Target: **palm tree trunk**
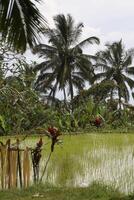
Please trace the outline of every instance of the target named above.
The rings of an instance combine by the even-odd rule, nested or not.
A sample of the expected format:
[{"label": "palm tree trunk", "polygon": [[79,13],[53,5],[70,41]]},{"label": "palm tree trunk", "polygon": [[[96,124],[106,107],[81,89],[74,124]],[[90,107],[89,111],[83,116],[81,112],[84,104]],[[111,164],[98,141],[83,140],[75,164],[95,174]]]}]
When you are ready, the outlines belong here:
[{"label": "palm tree trunk", "polygon": [[67,103],[66,91],[64,86],[63,90],[64,98],[64,105],[67,111],[68,109],[69,111]]},{"label": "palm tree trunk", "polygon": [[64,101],[66,105],[67,97],[66,99],[66,95],[65,86],[63,89],[64,97]]},{"label": "palm tree trunk", "polygon": [[[55,95],[57,86],[58,85],[58,81],[57,80],[54,86],[50,92],[49,94],[49,98],[51,96],[52,96],[52,105],[53,107]],[[49,99],[48,97],[48,102],[49,104]]]},{"label": "palm tree trunk", "polygon": [[71,127],[74,127],[74,122],[73,109],[73,96],[74,98],[73,88],[71,76],[70,77],[69,81],[70,87],[71,101],[71,110],[70,117],[71,117],[70,122],[71,124],[70,123]]},{"label": "palm tree trunk", "polygon": [[71,100],[71,109],[73,113],[73,105],[72,105],[74,93],[73,91],[73,87],[71,78],[70,76],[69,85],[70,83],[70,88]]},{"label": "palm tree trunk", "polygon": [[113,101],[113,88],[110,93],[110,101]]},{"label": "palm tree trunk", "polygon": [[121,111],[121,102],[122,104],[121,99],[121,92],[120,88],[118,88],[118,92],[119,104],[119,111]]}]

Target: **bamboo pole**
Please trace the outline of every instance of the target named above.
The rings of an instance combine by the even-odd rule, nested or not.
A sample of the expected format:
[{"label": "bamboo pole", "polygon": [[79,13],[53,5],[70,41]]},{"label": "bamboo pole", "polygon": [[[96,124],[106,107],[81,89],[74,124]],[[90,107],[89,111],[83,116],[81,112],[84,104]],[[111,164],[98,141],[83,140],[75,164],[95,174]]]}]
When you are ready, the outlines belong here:
[{"label": "bamboo pole", "polygon": [[29,185],[30,183],[30,166],[29,153],[28,148],[27,146],[25,152],[24,150],[23,159],[23,176],[24,186],[26,189]]},{"label": "bamboo pole", "polygon": [[21,157],[19,147],[19,139],[17,139],[17,169],[19,176],[20,185],[21,189],[23,185],[22,182],[22,175],[21,162]]},{"label": "bamboo pole", "polygon": [[45,166],[42,173],[39,183],[41,183],[45,174],[48,164],[52,154],[52,152],[51,150],[47,160],[45,164]]},{"label": "bamboo pole", "polygon": [[13,188],[17,187],[17,151],[12,151],[12,162],[13,160],[12,165],[12,186]]},{"label": "bamboo pole", "polygon": [[1,165],[1,186],[3,190],[5,186],[5,169],[6,165],[5,167],[6,152],[6,146],[5,145],[1,145],[1,147],[0,151],[1,149],[0,153],[1,157],[0,155]]},{"label": "bamboo pole", "polygon": [[11,187],[11,163],[10,159],[11,155],[10,148],[11,142],[9,138],[6,143],[7,145],[7,179],[8,189],[12,188]]}]

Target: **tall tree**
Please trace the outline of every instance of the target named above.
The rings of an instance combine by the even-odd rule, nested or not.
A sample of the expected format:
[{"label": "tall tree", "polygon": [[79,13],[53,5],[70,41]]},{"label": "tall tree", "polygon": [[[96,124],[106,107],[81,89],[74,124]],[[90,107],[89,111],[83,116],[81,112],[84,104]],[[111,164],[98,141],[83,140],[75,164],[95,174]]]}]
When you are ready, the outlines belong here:
[{"label": "tall tree", "polygon": [[44,33],[48,38],[48,44],[41,44],[35,47],[34,52],[39,54],[40,56],[44,58],[44,61],[37,65],[36,67],[40,72],[36,84],[37,88],[42,92],[49,84],[53,85],[53,86],[50,92],[50,95],[54,96],[57,90],[62,90],[65,100],[67,95],[66,93],[68,87],[68,93],[71,97],[71,101],[74,96],[74,87],[78,89],[82,89],[85,84],[85,80],[89,80],[93,75],[93,70],[91,60],[95,56],[84,54],[82,49],[86,45],[95,43],[99,45],[99,39],[96,37],[90,37],[80,42],[79,41],[80,37],[82,33],[83,24],[81,23],[75,25],[74,21],[71,15],[68,14],[66,17],[62,14],[54,17],[55,28],[49,29]]},{"label": "tall tree", "polygon": [[97,69],[103,70],[96,75],[96,79],[101,80],[106,80],[104,81],[110,80],[114,81],[114,82],[116,85],[116,87],[111,89],[111,99],[113,96],[113,92],[114,90],[117,91],[117,95],[119,100],[119,107],[121,110],[121,98],[124,98],[127,103],[128,101],[130,96],[128,86],[131,90],[132,89],[134,88],[134,81],[132,77],[134,74],[134,67],[130,65],[132,65],[132,55],[130,55],[129,51],[125,51],[125,49],[122,43],[122,40],[118,41],[120,42],[115,42],[111,44],[107,44],[106,47],[107,47],[106,50],[102,51],[97,53],[98,59],[97,65]]},{"label": "tall tree", "polygon": [[[35,46],[35,45],[39,39],[39,32],[43,29],[46,22],[36,6],[35,5],[31,0],[0,0],[0,33],[2,37],[2,39],[6,41],[11,46],[16,50],[20,50],[23,52],[27,49],[27,44],[31,47]],[[34,2],[38,2],[41,0],[34,0]]]}]

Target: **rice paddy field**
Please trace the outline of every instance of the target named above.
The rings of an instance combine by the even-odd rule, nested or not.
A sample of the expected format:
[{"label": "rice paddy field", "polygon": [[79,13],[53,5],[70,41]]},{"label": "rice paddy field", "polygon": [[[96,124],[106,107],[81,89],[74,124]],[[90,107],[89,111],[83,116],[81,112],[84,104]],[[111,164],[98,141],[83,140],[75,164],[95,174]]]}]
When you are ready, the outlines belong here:
[{"label": "rice paddy field", "polygon": [[[63,141],[61,145],[56,145],[50,161],[48,165],[46,173],[43,180],[44,183],[48,183],[54,186],[71,187],[86,187],[90,185],[94,182],[98,182],[103,183],[106,185],[110,185],[115,188],[116,188],[121,192],[128,194],[129,193],[134,192],[134,134],[96,134],[88,134],[70,135],[62,136],[61,139]],[[43,143],[44,143],[42,155],[41,164],[41,171],[42,171],[49,153],[50,149],[50,145],[51,141],[45,137],[43,137]],[[21,145],[22,147],[26,146],[30,147],[34,147],[39,139],[39,137],[32,136],[34,137],[28,137]],[[5,140],[5,138],[1,138],[1,140]]]}]

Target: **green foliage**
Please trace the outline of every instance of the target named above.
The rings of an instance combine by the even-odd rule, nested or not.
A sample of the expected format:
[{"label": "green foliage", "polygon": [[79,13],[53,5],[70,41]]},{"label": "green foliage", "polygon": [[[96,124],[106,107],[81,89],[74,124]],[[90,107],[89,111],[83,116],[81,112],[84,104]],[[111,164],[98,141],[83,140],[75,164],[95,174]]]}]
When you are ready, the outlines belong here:
[{"label": "green foliage", "polygon": [[5,122],[4,117],[0,115],[0,132],[3,132],[1,133],[6,132],[6,126]]},{"label": "green foliage", "polygon": [[[95,130],[94,123],[95,117],[99,114],[103,120],[102,129],[106,127],[113,129],[124,128],[124,127],[133,128],[134,116],[134,107],[122,102],[123,97],[127,103],[129,99],[128,85],[132,91],[134,83],[130,76],[134,74],[134,67],[130,66],[132,62],[132,58],[128,51],[125,51],[122,41],[116,42],[107,45],[107,49],[98,53],[94,56],[88,55],[83,53],[83,48],[85,45],[94,43],[99,44],[99,39],[95,37],[90,37],[79,43],[79,38],[82,33],[83,24],[81,23],[75,25],[73,18],[69,15],[58,15],[54,18],[55,28],[45,30],[44,35],[48,37],[49,44],[42,44],[35,46],[34,51],[44,58],[43,62],[39,64],[32,63],[28,64],[24,57],[12,52],[9,46],[12,42],[12,37],[9,44],[0,41],[0,119],[0,125],[1,127],[0,134],[15,134],[34,130],[35,133],[38,128],[46,129],[51,124],[58,127],[63,132],[81,131],[86,130],[90,131]],[[62,91],[64,95],[64,101],[61,101],[55,98],[56,90]],[[23,48],[19,42],[14,44],[14,48],[19,48],[23,50],[26,48],[25,43]],[[85,82],[87,81],[92,84],[89,89],[84,90]],[[74,86],[78,91],[78,95],[74,96]],[[95,65],[92,65],[92,60],[95,60]],[[15,9],[18,9],[16,4],[15,0]],[[71,100],[67,98],[70,94]],[[96,69],[101,71],[97,72],[96,73]],[[96,79],[99,83],[95,83]],[[117,95],[119,99],[115,99]]]},{"label": "green foliage", "polygon": [[[45,111],[45,106],[40,102],[39,97],[32,87],[36,74],[32,70],[31,66],[26,63],[23,59],[19,59],[14,66],[13,74],[9,76],[4,76],[0,77],[0,79],[2,82],[0,90],[0,104],[1,116],[4,118],[1,118],[1,123],[2,129],[1,134],[10,134],[8,133],[16,134],[20,133],[24,131],[32,129],[35,127],[42,125],[44,122],[45,114],[44,109]],[[3,70],[3,68],[0,69]]]},{"label": "green foliage", "polygon": [[26,51],[28,44],[31,48],[32,47],[36,44],[39,39],[39,34],[46,24],[46,23],[43,17],[36,6],[35,5],[31,0],[22,0],[24,1],[18,0],[12,1],[6,0],[1,0],[0,3],[0,29],[2,40],[7,41],[10,46],[14,49],[22,52]]}]

